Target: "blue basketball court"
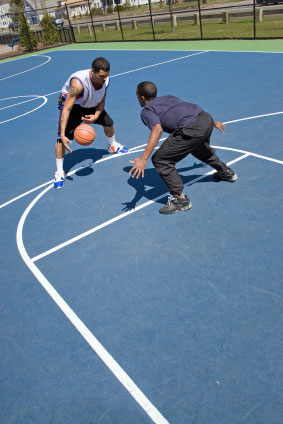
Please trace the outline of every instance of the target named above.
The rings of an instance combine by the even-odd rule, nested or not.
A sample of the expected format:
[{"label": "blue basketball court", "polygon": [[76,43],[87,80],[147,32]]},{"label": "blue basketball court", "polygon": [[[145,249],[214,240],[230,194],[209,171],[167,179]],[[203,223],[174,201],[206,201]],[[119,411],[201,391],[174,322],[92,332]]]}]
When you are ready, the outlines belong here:
[{"label": "blue basketball court", "polygon": [[[282,251],[283,111],[282,107],[283,53],[258,51],[174,50],[137,50],[134,43],[132,50],[58,49],[0,62],[1,187],[0,200],[1,232],[1,370],[0,421],[4,424],[144,424],[282,424]],[[177,165],[185,185],[184,191],[192,201],[192,210],[165,217],[157,212],[167,201],[167,189],[149,160],[144,179],[134,180],[129,174],[131,160],[140,156],[148,140],[149,132],[140,119],[140,107],[135,94],[137,83],[146,80],[156,82],[159,95],[172,94],[199,105],[227,127],[224,136],[215,129],[211,141],[219,157],[233,168],[239,177],[234,184],[213,180],[213,169],[189,156]],[[69,75],[77,70],[90,68],[94,57],[105,56],[111,63],[111,80],[105,108],[114,120],[117,140],[129,148],[129,154],[109,155],[106,150],[107,140],[101,127],[95,125],[96,139],[92,145],[84,147],[72,141],[73,153],[65,156],[64,168],[68,174],[63,191],[54,189],[57,102],[60,90]]]}]

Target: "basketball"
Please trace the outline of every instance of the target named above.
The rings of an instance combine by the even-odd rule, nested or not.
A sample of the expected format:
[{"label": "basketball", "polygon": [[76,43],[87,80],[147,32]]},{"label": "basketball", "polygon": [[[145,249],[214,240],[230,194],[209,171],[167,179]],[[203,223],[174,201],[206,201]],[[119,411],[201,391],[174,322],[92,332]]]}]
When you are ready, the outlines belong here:
[{"label": "basketball", "polygon": [[95,130],[90,125],[86,124],[82,124],[77,127],[76,128],[74,134],[75,140],[81,145],[85,146],[89,145],[94,141],[95,137]]}]

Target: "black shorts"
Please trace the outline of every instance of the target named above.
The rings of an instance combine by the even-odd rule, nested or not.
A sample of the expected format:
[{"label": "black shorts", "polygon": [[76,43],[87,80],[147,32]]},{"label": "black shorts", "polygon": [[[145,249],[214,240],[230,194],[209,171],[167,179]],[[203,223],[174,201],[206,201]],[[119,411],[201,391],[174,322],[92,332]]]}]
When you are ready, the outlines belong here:
[{"label": "black shorts", "polygon": [[[66,137],[72,140],[74,137],[74,131],[76,127],[82,123],[82,117],[88,115],[92,115],[96,112],[96,107],[88,108],[84,108],[79,105],[75,104],[72,109],[70,113],[65,133]],[[104,127],[111,127],[114,123],[112,119],[104,109],[98,118],[95,122],[95,124],[101,125]],[[57,142],[61,142],[60,131],[60,120],[62,111],[64,106],[64,102],[65,98],[61,95],[58,102],[58,110],[57,133]]]}]

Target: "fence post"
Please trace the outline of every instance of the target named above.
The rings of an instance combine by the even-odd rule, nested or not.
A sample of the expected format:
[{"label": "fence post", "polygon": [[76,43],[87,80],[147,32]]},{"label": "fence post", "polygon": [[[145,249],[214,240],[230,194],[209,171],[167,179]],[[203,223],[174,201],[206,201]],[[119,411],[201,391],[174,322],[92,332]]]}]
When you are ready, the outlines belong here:
[{"label": "fence post", "polygon": [[226,11],[222,13],[222,23],[224,24],[228,24],[230,20],[230,17],[228,12]]},{"label": "fence post", "polygon": [[253,16],[254,32],[254,39],[256,39],[256,0],[253,0]]},{"label": "fence post", "polygon": [[117,7],[118,16],[119,20],[120,27],[122,38],[123,42],[124,40],[124,36],[122,27],[120,13],[119,6],[120,0],[114,0],[115,3]]},{"label": "fence post", "polygon": [[200,0],[198,0],[198,7],[199,13],[199,17],[200,31],[201,39],[203,39],[202,23],[201,14]]},{"label": "fence post", "polygon": [[154,26],[154,22],[152,14],[151,1],[152,0],[149,0],[149,8],[151,20],[152,31],[153,35],[153,39],[155,40],[155,33]]},{"label": "fence post", "polygon": [[97,41],[96,36],[96,34],[93,20],[92,15],[90,4],[89,0],[88,1],[88,6],[90,14],[91,20],[92,28],[94,35],[95,41]]},{"label": "fence post", "polygon": [[71,22],[68,9],[67,5],[65,3],[65,8],[67,17],[68,19],[70,32],[71,34],[71,40],[72,42],[76,42],[76,40],[73,27],[71,23]]},{"label": "fence post", "polygon": [[199,13],[197,13],[193,15],[194,17],[194,25],[198,25],[197,26],[200,24]]},{"label": "fence post", "polygon": [[262,22],[263,18],[263,8],[260,8],[256,9],[256,22]]},{"label": "fence post", "polygon": [[136,19],[133,19],[132,22],[132,29],[137,30],[137,28],[138,28]]},{"label": "fence post", "polygon": [[91,39],[93,36],[93,32],[92,25],[90,24],[88,24],[88,30],[90,34]]}]

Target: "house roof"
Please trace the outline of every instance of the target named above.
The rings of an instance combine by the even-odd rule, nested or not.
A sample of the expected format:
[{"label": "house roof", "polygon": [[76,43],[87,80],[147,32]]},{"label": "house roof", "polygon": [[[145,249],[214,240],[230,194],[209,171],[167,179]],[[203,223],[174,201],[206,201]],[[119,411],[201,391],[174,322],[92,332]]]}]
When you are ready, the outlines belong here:
[{"label": "house roof", "polygon": [[66,5],[69,6],[73,5],[74,6],[76,5],[87,4],[87,1],[85,0],[66,0]]}]

